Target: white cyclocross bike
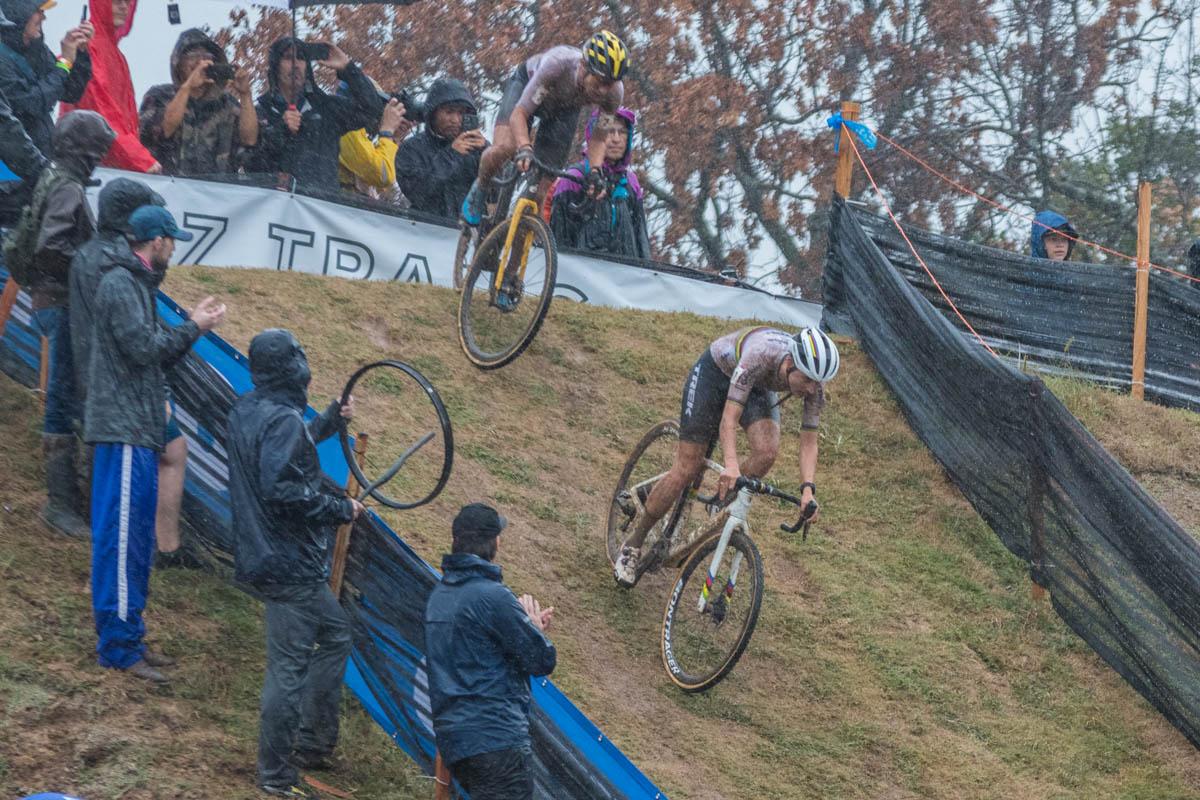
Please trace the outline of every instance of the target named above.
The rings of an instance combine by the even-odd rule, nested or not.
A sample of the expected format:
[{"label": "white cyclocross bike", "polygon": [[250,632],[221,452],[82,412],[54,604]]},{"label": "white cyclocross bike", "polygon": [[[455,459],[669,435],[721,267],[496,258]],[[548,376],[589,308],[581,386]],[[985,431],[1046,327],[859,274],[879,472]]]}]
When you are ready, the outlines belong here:
[{"label": "white cyclocross bike", "polygon": [[[730,672],[746,648],[758,618],[763,598],[763,566],[761,556],[749,535],[748,514],[753,494],[769,495],[803,508],[797,524],[780,528],[792,534],[803,528],[806,538],[809,521],[818,508],[814,500],[808,504],[755,478],[739,477],[732,502],[722,506],[715,496],[697,494],[707,472],[719,475],[723,467],[711,458],[717,440],[710,441],[700,476],[646,536],[637,576],[679,566],[679,573],[670,592],[664,614],[661,638],[663,663],[672,681],[688,693],[710,689]],[[645,509],[644,504],[654,484],[668,473],[679,436],[679,422],[669,419],[646,431],[626,463],[611,500],[607,528],[607,549],[610,562],[615,562],[628,531]],[[693,514],[698,519],[688,530]]]}]

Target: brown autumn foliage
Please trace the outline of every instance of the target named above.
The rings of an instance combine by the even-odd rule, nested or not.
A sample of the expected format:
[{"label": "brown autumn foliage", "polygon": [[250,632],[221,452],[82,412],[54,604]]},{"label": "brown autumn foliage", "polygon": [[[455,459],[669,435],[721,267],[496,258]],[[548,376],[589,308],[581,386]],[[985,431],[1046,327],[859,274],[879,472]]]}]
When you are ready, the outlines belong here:
[{"label": "brown autumn foliage", "polygon": [[[1130,0],[781,0],[767,4],[750,0],[596,0],[445,2],[423,1],[409,6],[347,5],[302,10],[300,29],[309,38],[334,40],[387,88],[427,86],[438,75],[460,77],[493,113],[502,85],[522,58],[556,44],[581,42],[592,29],[609,27],[624,38],[633,56],[625,103],[639,113],[635,163],[645,190],[656,256],[704,268],[776,266],[784,282],[816,294],[823,255],[821,210],[833,188],[833,135],[824,122],[843,100],[861,100],[864,120],[952,178],[997,201],[1041,207],[1053,196],[1086,201],[1088,188],[1057,179],[1056,166],[1069,156],[1076,115],[1103,100],[1104,89],[1130,83],[1140,55],[1163,25],[1179,21],[1184,0],[1159,0],[1149,5]],[[992,208],[968,197],[883,143],[864,157],[900,219],[994,242],[1005,232]],[[281,12],[234,12],[231,26],[222,32],[243,62],[264,68],[269,42],[291,30],[291,18]],[[852,196],[873,201],[875,192],[858,169]]]}]

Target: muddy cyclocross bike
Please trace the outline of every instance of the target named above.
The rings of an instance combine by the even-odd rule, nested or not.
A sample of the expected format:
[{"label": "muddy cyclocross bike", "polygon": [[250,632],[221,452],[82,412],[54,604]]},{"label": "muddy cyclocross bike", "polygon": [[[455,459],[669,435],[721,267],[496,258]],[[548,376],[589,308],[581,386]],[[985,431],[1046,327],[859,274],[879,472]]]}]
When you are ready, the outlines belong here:
[{"label": "muddy cyclocross bike", "polygon": [[[496,369],[514,361],[535,337],[550,307],[557,274],[557,249],[552,232],[541,216],[537,198],[538,185],[545,175],[578,181],[578,176],[550,167],[533,155],[530,168],[522,177],[512,162],[493,183],[496,201],[476,228],[460,220],[460,234],[454,262],[454,285],[461,291],[458,314],[458,331],[462,349],[473,365],[484,370]],[[515,186],[522,178],[525,184],[512,210],[508,211]]]},{"label": "muddy cyclocross bike", "polygon": [[[708,690],[727,676],[748,646],[763,601],[763,561],[749,533],[748,514],[753,494],[768,495],[801,507],[802,500],[754,478],[739,477],[732,491],[737,494],[726,504],[698,493],[706,474],[721,475],[722,465],[711,459],[716,439],[710,441],[700,475],[648,534],[637,569],[639,579],[644,573],[679,568],[678,574],[669,592],[661,629],[661,649],[664,666],[673,682],[687,693]],[[610,562],[614,562],[633,523],[645,510],[644,503],[655,483],[668,473],[679,437],[679,422],[669,419],[647,430],[628,458],[612,497],[607,523],[607,549]],[[814,500],[804,507],[796,524],[779,526],[792,534],[803,528],[804,538],[817,505]]]}]

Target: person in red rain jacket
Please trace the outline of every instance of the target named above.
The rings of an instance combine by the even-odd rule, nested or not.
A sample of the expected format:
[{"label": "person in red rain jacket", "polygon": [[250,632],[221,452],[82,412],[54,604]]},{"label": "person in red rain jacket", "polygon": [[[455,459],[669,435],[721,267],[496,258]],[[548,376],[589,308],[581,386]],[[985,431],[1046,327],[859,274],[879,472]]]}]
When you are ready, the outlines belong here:
[{"label": "person in red rain jacket", "polygon": [[137,104],[127,61],[118,48],[118,42],[130,33],[138,0],[90,0],[91,20],[95,28],[95,35],[89,47],[92,65],[92,77],[78,105],[60,104],[60,116],[76,109],[89,109],[100,113],[119,136],[102,162],[102,166],[147,173],[161,174],[161,166],[140,141]]}]

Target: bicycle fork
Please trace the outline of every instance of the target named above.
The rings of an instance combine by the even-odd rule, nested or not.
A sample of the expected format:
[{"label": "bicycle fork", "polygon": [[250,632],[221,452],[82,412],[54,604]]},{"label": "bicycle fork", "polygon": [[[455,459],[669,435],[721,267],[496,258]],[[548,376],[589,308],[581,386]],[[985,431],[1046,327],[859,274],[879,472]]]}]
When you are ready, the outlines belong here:
[{"label": "bicycle fork", "polygon": [[[716,575],[719,570],[730,539],[734,531],[747,518],[750,502],[750,492],[743,488],[729,508],[729,516],[709,566],[708,572],[697,603],[697,610],[703,613],[707,605]],[[737,579],[744,557],[741,552],[736,552],[732,563],[729,577],[723,590],[725,603],[731,602]]]},{"label": "bicycle fork", "polygon": [[[527,212],[537,215],[538,211],[538,206],[536,202],[526,197],[520,197],[517,202],[512,214],[506,239],[497,268],[494,283],[494,291],[499,292],[512,255],[513,247],[522,214]],[[516,278],[518,281],[523,280],[534,233],[530,231],[525,234],[521,247],[521,257]]]}]

